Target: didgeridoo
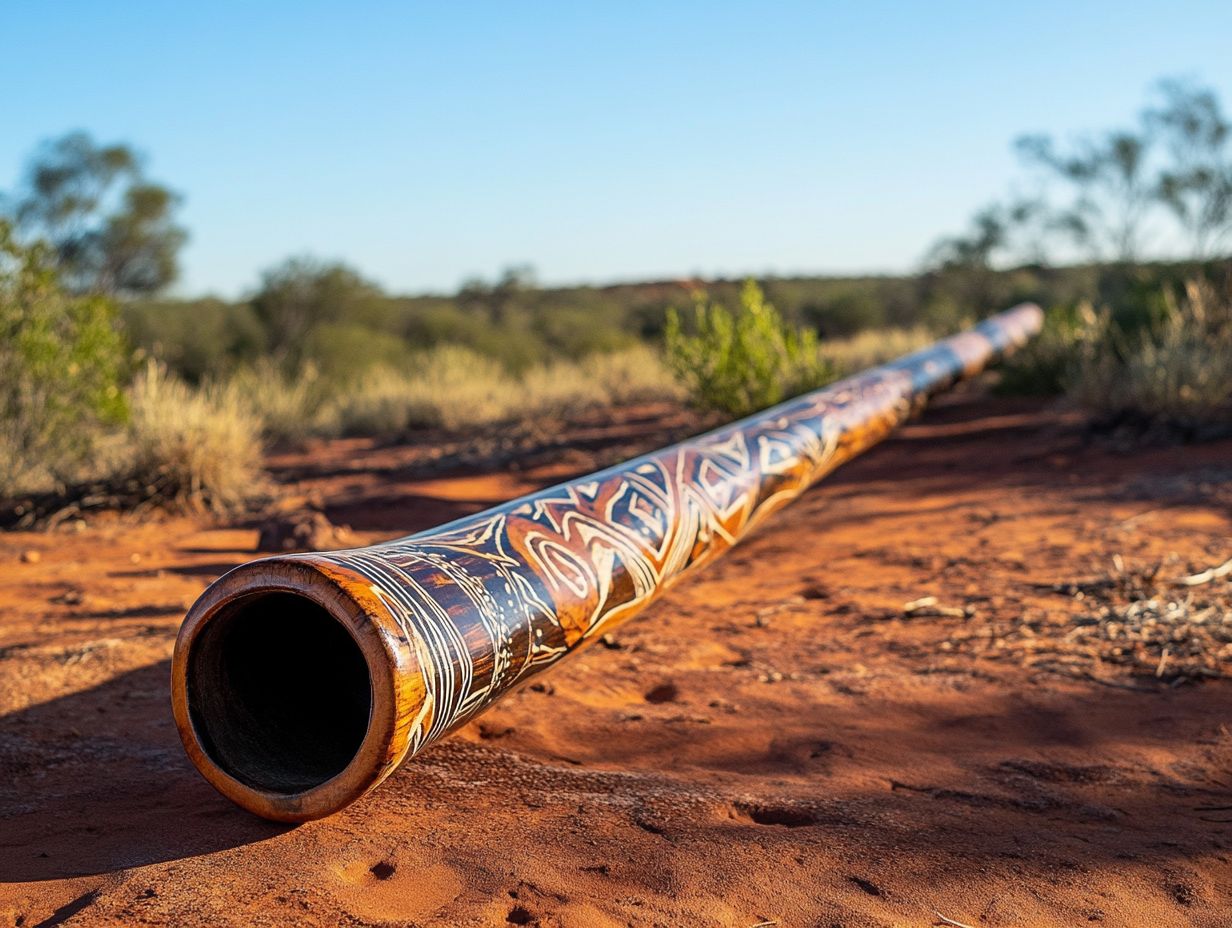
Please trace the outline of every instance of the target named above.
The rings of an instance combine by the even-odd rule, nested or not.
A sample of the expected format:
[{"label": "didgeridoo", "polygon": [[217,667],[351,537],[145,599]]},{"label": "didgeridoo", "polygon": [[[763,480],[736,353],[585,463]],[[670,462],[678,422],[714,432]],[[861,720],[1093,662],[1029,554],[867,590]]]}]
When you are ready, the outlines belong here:
[{"label": "didgeridoo", "polygon": [[375,787],[405,760],[486,708],[507,692],[645,607],[681,576],[713,559],[824,475],[883,438],[931,396],[1028,340],[1043,324],[1039,307],[1023,304],[920,351],[690,440],[404,539],[353,550],[270,557],[239,566],[211,585],[189,611],[176,642],[172,671],[172,711],[187,753],[208,781],[238,805],[268,819],[300,822],[334,813]]}]

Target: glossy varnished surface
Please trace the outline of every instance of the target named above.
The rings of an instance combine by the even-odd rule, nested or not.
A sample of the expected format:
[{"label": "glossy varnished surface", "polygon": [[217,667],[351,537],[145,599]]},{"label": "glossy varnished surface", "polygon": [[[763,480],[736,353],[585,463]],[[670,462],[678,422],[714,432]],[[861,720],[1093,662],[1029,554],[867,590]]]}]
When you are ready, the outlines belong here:
[{"label": "glossy varnished surface", "polygon": [[[644,607],[683,574],[723,553],[756,525],[834,468],[882,439],[929,396],[1027,340],[1042,324],[1039,308],[1023,305],[913,355],[801,397],[698,438],[414,536],[367,548],[268,559],[244,566],[209,590],[185,620],[173,671],[177,720],[190,755],[216,787],[254,812],[276,818],[311,818],[334,811],[383,779],[397,764],[486,707],[508,690]],[[181,677],[194,637],[232,599],[260,589],[291,589],[331,608],[364,649],[374,679],[373,724],[354,762],[338,778],[288,797],[238,784],[212,762],[193,727]]]}]

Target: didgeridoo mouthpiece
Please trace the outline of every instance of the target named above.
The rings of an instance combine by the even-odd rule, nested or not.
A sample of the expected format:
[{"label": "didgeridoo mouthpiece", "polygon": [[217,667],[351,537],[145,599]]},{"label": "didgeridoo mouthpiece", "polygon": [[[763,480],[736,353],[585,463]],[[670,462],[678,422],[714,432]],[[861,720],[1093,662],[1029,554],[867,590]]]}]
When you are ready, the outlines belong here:
[{"label": "didgeridoo mouthpiece", "polygon": [[1039,307],[1023,304],[932,346],[690,440],[409,537],[365,548],[260,559],[236,568],[211,585],[189,611],[176,642],[171,673],[174,717],[189,758],[218,790],[244,808],[269,819],[298,822],[328,815],[364,795],[407,759],[488,707],[505,693],[642,609],[681,576],[725,551],[756,525],[836,467],[882,439],[930,397],[1026,342],[1043,324]]}]

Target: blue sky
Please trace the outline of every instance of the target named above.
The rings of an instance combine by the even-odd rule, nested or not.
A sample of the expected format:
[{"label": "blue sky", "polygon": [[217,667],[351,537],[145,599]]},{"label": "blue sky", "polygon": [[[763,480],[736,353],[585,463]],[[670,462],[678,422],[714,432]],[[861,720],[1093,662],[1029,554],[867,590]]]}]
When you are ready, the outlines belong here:
[{"label": "blue sky", "polygon": [[914,268],[937,235],[960,229],[973,209],[1006,192],[1017,171],[1009,143],[1022,132],[1045,129],[1061,136],[1131,120],[1157,77],[1181,75],[1212,85],[1232,105],[1232,3],[1181,2],[885,3],[872,2],[320,3],[14,3],[0,14],[7,40],[0,61],[0,189],[12,189],[37,142],[80,127],[104,141],[128,140],[147,155],[149,173],[185,195],[182,220],[191,232],[179,293],[236,295],[253,288],[260,270],[293,253],[345,259],[396,292],[449,291],[469,275],[495,276],[506,264],[531,263],[545,282],[605,281],[718,273],[893,271]]}]

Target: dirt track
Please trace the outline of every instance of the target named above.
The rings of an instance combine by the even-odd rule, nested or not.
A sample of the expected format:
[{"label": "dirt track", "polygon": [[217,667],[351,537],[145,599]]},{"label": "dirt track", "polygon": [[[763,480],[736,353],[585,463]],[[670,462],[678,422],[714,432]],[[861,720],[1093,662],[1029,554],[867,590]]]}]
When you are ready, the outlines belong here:
[{"label": "dirt track", "polygon": [[[0,537],[0,924],[338,925],[347,924],[610,926],[928,926],[950,919],[973,926],[1212,926],[1232,923],[1232,683],[1175,684],[1068,651],[1061,643],[1091,604],[1063,591],[1067,584],[1107,575],[1115,554],[1129,568],[1159,561],[1177,577],[1232,556],[1232,442],[1116,455],[1034,405],[958,396],[822,485],[705,573],[684,582],[640,619],[515,695],[393,777],[374,794],[334,818],[292,829],[258,822],[217,796],[185,761],[168,713],[167,660],[182,611],[211,578],[254,555],[255,530],[208,528],[184,518],[137,525],[102,518],[83,530]],[[324,491],[362,541],[436,524],[594,464],[590,450],[553,455],[525,471],[412,480],[398,470],[408,451],[339,444],[275,461],[307,491]],[[646,441],[646,418],[623,417],[607,431]],[[937,604],[906,614],[903,605],[931,595]],[[996,631],[1018,622],[1013,648]]]}]

